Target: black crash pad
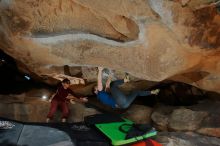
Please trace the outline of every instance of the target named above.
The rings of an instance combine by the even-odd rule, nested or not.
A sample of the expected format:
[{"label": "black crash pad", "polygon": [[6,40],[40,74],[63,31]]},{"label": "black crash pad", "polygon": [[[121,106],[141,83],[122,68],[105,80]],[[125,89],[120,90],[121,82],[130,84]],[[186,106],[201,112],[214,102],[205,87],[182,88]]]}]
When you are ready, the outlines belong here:
[{"label": "black crash pad", "polygon": [[[23,129],[18,142],[18,145],[27,145],[36,146],[53,145],[60,142],[69,142],[70,144],[67,146],[74,146],[74,144],[71,141],[71,139],[69,135],[63,131],[62,131],[58,129],[44,126],[32,125],[24,125]],[[73,144],[71,145],[70,145],[71,143]]]},{"label": "black crash pad", "polygon": [[[20,137],[20,135],[22,132],[23,127],[24,125],[20,123],[14,122],[10,122],[15,125],[12,129],[0,129],[0,146],[4,146],[9,144],[14,145],[16,145]],[[4,121],[6,120],[1,120]]]},{"label": "black crash pad", "polygon": [[[94,128],[90,128],[88,127],[83,123],[70,123],[72,124],[64,123],[66,124],[58,123],[27,123],[15,121],[8,120],[8,121],[12,122],[15,126],[11,129],[4,130],[0,129],[0,146],[62,146],[110,146],[108,139],[104,136],[98,131]],[[6,120],[1,118],[0,117],[0,121]]]}]

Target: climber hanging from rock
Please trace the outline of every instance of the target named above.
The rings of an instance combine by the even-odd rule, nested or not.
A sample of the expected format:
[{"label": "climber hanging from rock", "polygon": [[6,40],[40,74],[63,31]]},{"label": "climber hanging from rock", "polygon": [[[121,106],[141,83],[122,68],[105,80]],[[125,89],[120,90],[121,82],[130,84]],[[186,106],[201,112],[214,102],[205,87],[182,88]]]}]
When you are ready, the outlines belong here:
[{"label": "climber hanging from rock", "polygon": [[94,87],[94,92],[97,96],[98,99],[104,104],[112,107],[113,108],[119,108],[124,109],[128,108],[133,101],[134,101],[137,96],[143,96],[156,95],[158,94],[160,90],[158,89],[150,91],[132,91],[129,95],[125,95],[119,88],[119,86],[130,81],[129,76],[130,75],[126,74],[124,79],[120,80],[116,80],[111,82],[112,77],[110,74],[107,81],[105,89],[104,89],[102,81],[102,77],[103,69],[102,67],[98,67],[98,73],[97,86]]}]

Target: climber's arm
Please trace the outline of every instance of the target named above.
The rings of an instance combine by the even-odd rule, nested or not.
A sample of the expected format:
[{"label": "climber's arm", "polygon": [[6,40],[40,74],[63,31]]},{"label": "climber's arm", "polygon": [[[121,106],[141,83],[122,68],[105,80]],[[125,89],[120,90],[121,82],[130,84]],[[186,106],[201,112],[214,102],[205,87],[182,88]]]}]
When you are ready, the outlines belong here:
[{"label": "climber's arm", "polygon": [[110,85],[112,78],[110,74],[106,82],[105,91],[107,91],[110,87]]},{"label": "climber's arm", "polygon": [[98,74],[97,83],[98,91],[102,91],[103,89],[102,78],[102,74],[103,68],[102,67],[98,67]]}]

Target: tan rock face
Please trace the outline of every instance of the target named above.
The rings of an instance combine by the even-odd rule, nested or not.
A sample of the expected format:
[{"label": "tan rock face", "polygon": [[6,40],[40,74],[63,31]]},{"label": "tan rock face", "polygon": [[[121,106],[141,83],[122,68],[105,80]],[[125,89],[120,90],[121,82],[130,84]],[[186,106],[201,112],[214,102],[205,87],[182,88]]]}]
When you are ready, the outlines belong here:
[{"label": "tan rock face", "polygon": [[170,132],[172,133],[166,132],[160,132],[162,133],[158,133],[158,135],[156,139],[161,144],[164,146],[191,146],[200,145],[218,146],[220,145],[219,143],[220,141],[218,138],[212,137],[201,135],[191,132]]},{"label": "tan rock face", "polygon": [[[5,96],[1,95],[0,98],[1,103],[0,104],[0,113],[1,117],[3,117],[20,121],[29,122],[45,122],[46,117],[49,111],[50,106],[49,102],[38,97],[27,97],[23,96],[17,97],[9,96]],[[68,122],[80,122],[84,121],[84,117],[95,114],[99,114],[100,112],[94,109],[85,107],[85,105],[77,103],[75,104],[70,104],[68,105],[70,112],[69,119],[68,117]],[[60,122],[62,114],[60,110],[58,109],[54,116],[53,122]]]},{"label": "tan rock face", "polygon": [[168,125],[171,130],[180,131],[193,131],[199,127],[199,125],[201,122],[208,114],[207,112],[196,112],[189,109],[175,109],[171,115],[171,118],[169,120],[169,125]]},{"label": "tan rock face", "polygon": [[71,67],[78,66],[102,66],[114,69],[128,72],[134,76],[143,79],[154,81],[161,81],[165,79],[170,79],[179,81],[194,85],[204,89],[220,92],[220,56],[219,52],[220,46],[220,16],[214,4],[209,4],[213,1],[192,0],[194,1],[144,0],[138,0],[134,1],[126,0],[116,0],[112,1],[102,0],[43,0],[39,1],[33,0],[0,0],[0,48],[5,52],[16,59],[26,70],[39,76],[47,74],[60,73],[55,67],[67,65]]},{"label": "tan rock face", "polygon": [[153,110],[152,108],[146,106],[140,105],[132,105],[126,112],[124,115],[124,117],[138,124],[142,124],[151,123],[151,114]]},{"label": "tan rock face", "polygon": [[219,108],[220,102],[218,101],[203,101],[195,105],[183,107],[171,106],[160,105],[154,109],[153,108],[153,113],[151,114],[151,118],[153,122],[154,127],[158,129],[156,130],[163,131],[182,131],[193,132],[204,135],[215,137],[220,137],[220,118],[219,114],[220,112]]}]

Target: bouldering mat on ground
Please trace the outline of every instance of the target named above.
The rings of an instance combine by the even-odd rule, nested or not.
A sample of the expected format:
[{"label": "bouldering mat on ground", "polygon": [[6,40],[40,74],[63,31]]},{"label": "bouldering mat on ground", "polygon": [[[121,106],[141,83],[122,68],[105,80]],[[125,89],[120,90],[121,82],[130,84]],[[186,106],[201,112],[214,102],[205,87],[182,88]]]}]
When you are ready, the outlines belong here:
[{"label": "bouldering mat on ground", "polygon": [[113,114],[95,114],[97,115],[93,115],[85,117],[84,120],[86,124],[86,125],[91,126],[96,124],[100,124],[105,123],[105,124],[107,123],[120,122],[124,122],[124,119],[117,115]]},{"label": "bouldering mat on ground", "polygon": [[75,145],[71,142],[71,137],[65,132],[61,130],[54,128],[45,126],[33,125],[24,125],[24,127],[20,136],[18,143],[18,145],[25,145],[38,146],[50,145],[54,145],[58,143],[63,142],[69,143],[69,146],[71,146],[70,144],[72,143],[72,146],[73,146]]},{"label": "bouldering mat on ground", "polygon": [[[0,146],[60,146],[58,145],[68,146],[110,146],[109,140],[104,136],[103,137],[102,133],[95,128],[87,128],[85,124],[83,123],[64,123],[66,124],[60,123],[26,123],[17,121],[9,120],[7,120],[11,122],[15,125],[13,128],[5,130],[1,129],[0,130]],[[0,120],[6,120],[8,119],[4,119],[0,118]]]},{"label": "bouldering mat on ground", "polygon": [[[116,122],[110,123],[98,124],[94,125],[104,134],[111,140],[112,144],[112,145],[116,146],[128,144],[151,137],[156,136],[157,132],[158,131],[152,130],[141,136],[133,137],[135,138],[125,139],[126,135],[127,134],[119,130],[119,127],[124,124],[133,124],[133,122],[126,119],[123,119],[126,121],[122,122]],[[130,127],[129,127],[127,128],[132,128]]]},{"label": "bouldering mat on ground", "polygon": [[[0,146],[5,146],[9,144],[12,145],[16,145],[20,137],[21,132],[22,134],[23,127],[24,125],[20,123],[14,122],[9,121],[13,124],[14,124],[14,127],[10,129],[0,129]],[[0,121],[5,121],[5,119],[0,119]]]}]

